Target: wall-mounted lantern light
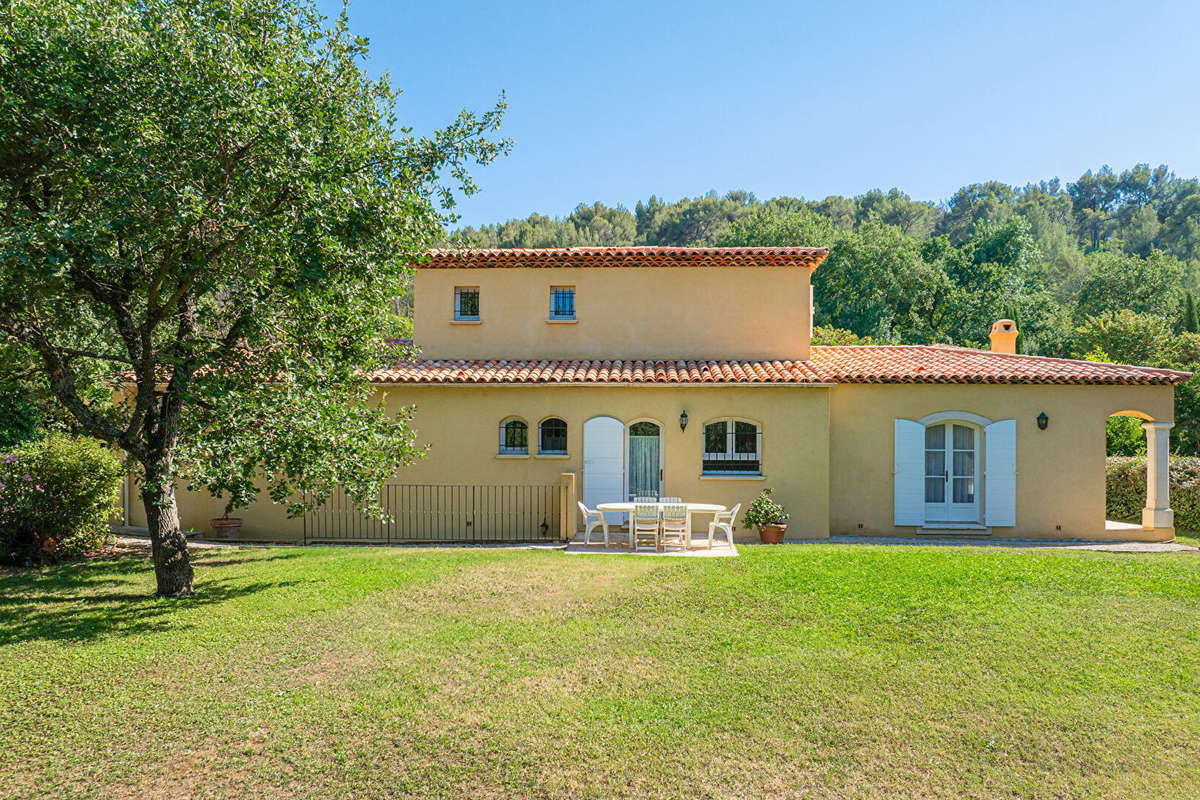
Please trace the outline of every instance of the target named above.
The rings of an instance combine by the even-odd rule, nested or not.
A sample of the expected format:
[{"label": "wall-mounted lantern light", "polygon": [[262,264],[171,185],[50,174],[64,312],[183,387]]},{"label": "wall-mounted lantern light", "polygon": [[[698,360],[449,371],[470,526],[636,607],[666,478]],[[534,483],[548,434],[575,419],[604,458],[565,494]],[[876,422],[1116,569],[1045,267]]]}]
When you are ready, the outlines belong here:
[{"label": "wall-mounted lantern light", "polygon": [[1038,415],[1036,419],[1038,428],[1041,430],[1046,430],[1048,423],[1048,417],[1044,411]]},{"label": "wall-mounted lantern light", "polygon": [[685,409],[680,415],[679,419],[681,431],[685,431],[688,423],[688,415]]}]

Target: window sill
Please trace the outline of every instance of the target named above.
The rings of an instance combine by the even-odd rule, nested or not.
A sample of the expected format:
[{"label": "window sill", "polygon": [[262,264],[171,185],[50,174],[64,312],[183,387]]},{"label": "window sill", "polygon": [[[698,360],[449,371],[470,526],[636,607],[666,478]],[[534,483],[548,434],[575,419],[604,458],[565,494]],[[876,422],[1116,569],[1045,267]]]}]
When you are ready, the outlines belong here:
[{"label": "window sill", "polygon": [[559,459],[557,460],[567,459],[570,457],[568,453],[538,453],[535,457],[539,459]]},{"label": "window sill", "polygon": [[546,319],[547,324],[577,324],[578,320],[576,319]]},{"label": "window sill", "polygon": [[455,325],[478,325],[482,324],[482,320],[466,320],[452,319],[450,324]]},{"label": "window sill", "polygon": [[767,477],[761,474],[712,473],[702,473],[698,476],[700,480],[723,480],[746,481],[765,481]]},{"label": "window sill", "polygon": [[495,458],[500,459],[526,459],[530,458],[529,453],[519,454],[508,454],[503,453],[495,455]]}]

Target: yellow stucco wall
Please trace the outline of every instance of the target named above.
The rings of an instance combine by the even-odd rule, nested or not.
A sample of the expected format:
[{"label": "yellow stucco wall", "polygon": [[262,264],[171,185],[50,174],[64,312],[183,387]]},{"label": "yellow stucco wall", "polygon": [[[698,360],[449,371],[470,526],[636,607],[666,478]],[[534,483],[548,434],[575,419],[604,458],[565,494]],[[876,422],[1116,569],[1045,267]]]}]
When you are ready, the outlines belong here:
[{"label": "yellow stucco wall", "polygon": [[[612,416],[626,423],[644,418],[659,421],[664,432],[664,494],[684,497],[688,502],[749,503],[765,485],[775,487],[777,499],[792,511],[788,538],[816,538],[828,536],[828,389],[817,387],[672,387],[456,387],[393,387],[387,390],[390,409],[416,402],[418,410],[414,422],[420,443],[430,444],[428,457],[398,473],[397,482],[426,484],[555,485],[563,472],[576,472],[582,499],[583,425],[591,416]],[[762,426],[763,479],[700,477],[703,423],[714,418],[731,416],[750,418]],[[507,416],[520,416],[530,424],[531,451],[536,452],[536,424],[548,416],[558,416],[568,423],[568,457],[498,458],[499,424]],[[265,500],[237,513],[243,518],[242,539],[293,540],[302,537],[303,521],[285,519],[282,509]],[[181,523],[207,532],[210,518],[221,515],[222,505],[211,497],[179,492]],[[131,525],[145,525],[144,514],[135,495],[131,510]],[[680,431],[679,416],[685,409],[690,417],[686,432]]]},{"label": "yellow stucco wall", "polygon": [[[414,286],[414,327],[416,342],[426,359],[508,358],[585,359],[808,359],[810,351],[810,269],[773,267],[720,269],[674,267],[583,269],[534,268],[476,269],[417,269]],[[480,288],[480,324],[453,324],[454,288],[475,286]],[[577,323],[548,322],[551,286],[575,286]]]},{"label": "yellow stucco wall", "polygon": [[[833,534],[911,535],[915,529],[893,527],[893,420],[898,417],[916,420],[939,411],[965,411],[995,420],[1016,419],[1017,526],[993,529],[996,536],[1031,538],[1104,538],[1105,418],[1129,410],[1163,422],[1173,419],[1172,387],[929,385],[844,385],[836,387],[736,387],[402,386],[387,388],[389,407],[417,403],[415,424],[420,442],[430,445],[429,456],[398,474],[398,482],[433,484],[557,484],[562,472],[582,473],[584,421],[597,415],[613,416],[625,423],[644,418],[660,422],[664,432],[664,493],[697,502],[747,503],[767,485],[792,513],[788,538],[818,538]],[[764,480],[700,477],[702,428],[705,421],[728,415],[752,419],[762,424]],[[500,421],[517,415],[529,422],[531,450],[536,451],[536,423],[550,415],[568,422],[568,457],[497,458]],[[244,511],[243,539],[300,540],[303,521],[286,519],[280,508],[265,500]],[[181,520],[185,526],[207,530],[209,519],[222,513],[220,501],[180,491]],[[140,502],[135,492],[130,507],[130,524],[146,524]],[[1037,430],[1036,416],[1043,411],[1050,417],[1047,431]],[[1156,534],[1123,531],[1120,538],[1155,538]],[[678,419],[684,409],[690,417],[686,432],[680,432]]]},{"label": "yellow stucco wall", "polygon": [[[1173,387],[1164,386],[887,385],[842,385],[831,391],[830,505],[832,534],[912,535],[914,529],[893,526],[893,470],[894,418],[917,419],[941,411],[966,411],[995,420],[1016,419],[1017,526],[993,529],[996,536],[1028,538],[1105,538],[1105,419],[1120,411],[1138,411],[1156,420],[1173,420]],[[1046,431],[1038,430],[1035,418],[1043,411],[1050,417]],[[1119,538],[1134,538],[1124,530]]]}]

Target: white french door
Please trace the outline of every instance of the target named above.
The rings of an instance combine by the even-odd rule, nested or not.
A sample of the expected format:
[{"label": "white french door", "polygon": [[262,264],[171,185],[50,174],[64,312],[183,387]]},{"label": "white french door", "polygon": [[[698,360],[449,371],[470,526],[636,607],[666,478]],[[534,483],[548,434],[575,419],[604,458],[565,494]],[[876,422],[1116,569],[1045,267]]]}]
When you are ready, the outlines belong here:
[{"label": "white french door", "polygon": [[925,518],[927,522],[978,522],[980,517],[978,470],[979,431],[974,427],[959,423],[950,422],[928,425],[925,430]]}]

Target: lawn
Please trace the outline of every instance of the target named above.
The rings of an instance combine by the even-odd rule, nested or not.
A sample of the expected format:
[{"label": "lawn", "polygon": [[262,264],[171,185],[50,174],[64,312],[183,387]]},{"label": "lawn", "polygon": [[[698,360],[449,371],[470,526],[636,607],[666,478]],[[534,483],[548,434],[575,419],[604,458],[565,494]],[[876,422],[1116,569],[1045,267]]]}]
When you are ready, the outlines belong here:
[{"label": "lawn", "polygon": [[198,597],[183,601],[150,600],[153,583],[145,558],[135,555],[0,577],[0,792],[5,797],[881,797],[1200,797],[1200,558],[1193,554],[1137,555],[1035,550],[811,545],[745,548],[737,560],[573,555],[516,549],[254,549],[197,552]]}]

